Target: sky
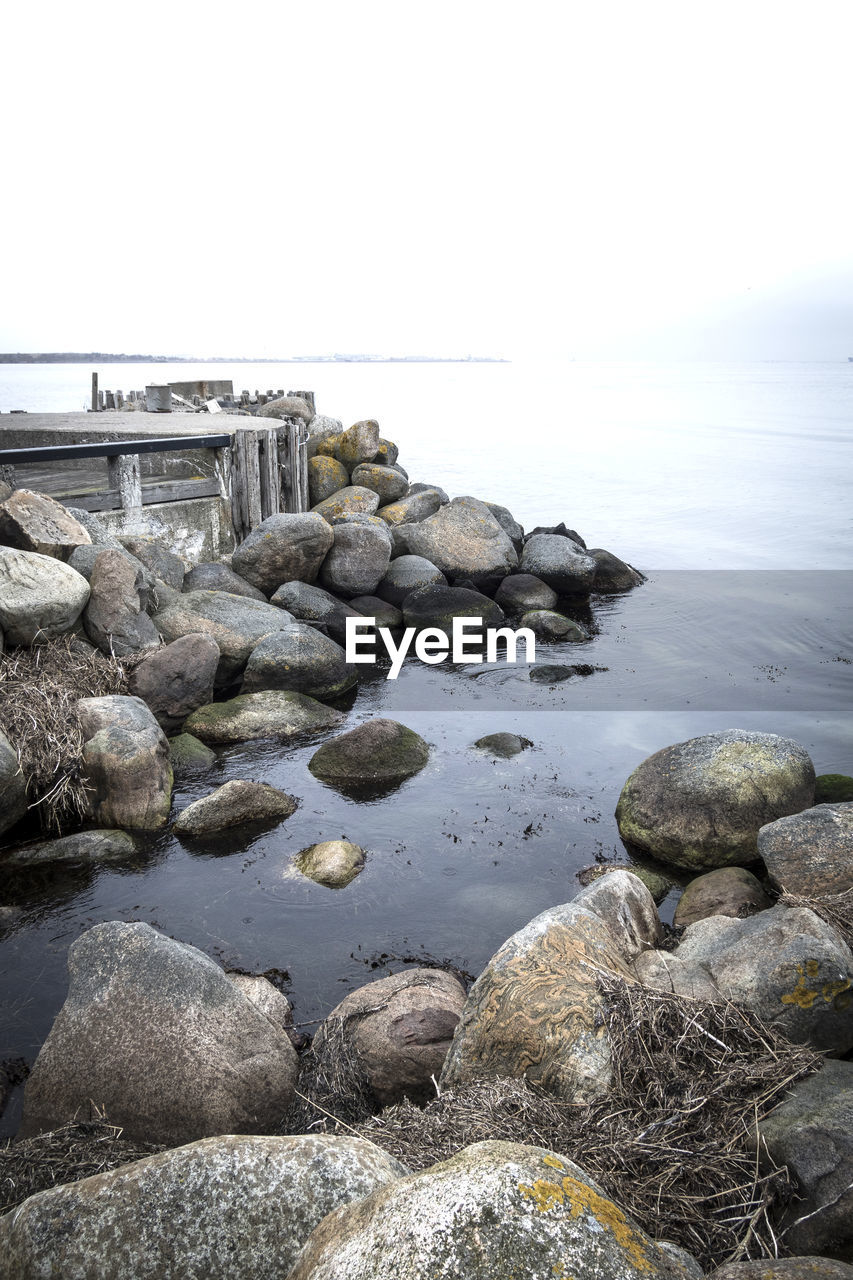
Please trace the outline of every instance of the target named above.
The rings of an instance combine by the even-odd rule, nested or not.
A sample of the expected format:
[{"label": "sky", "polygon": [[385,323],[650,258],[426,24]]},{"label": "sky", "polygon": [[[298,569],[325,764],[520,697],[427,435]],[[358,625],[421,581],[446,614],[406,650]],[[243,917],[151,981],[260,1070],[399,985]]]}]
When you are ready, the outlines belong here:
[{"label": "sky", "polygon": [[96,350],[170,354],[268,357],[341,351],[595,358],[842,359],[853,352],[852,6],[848,0],[699,2],[572,0],[505,5],[492,0],[233,3],[150,0],[143,6],[44,0],[3,18],[4,70],[0,92],[4,122],[0,351]]}]

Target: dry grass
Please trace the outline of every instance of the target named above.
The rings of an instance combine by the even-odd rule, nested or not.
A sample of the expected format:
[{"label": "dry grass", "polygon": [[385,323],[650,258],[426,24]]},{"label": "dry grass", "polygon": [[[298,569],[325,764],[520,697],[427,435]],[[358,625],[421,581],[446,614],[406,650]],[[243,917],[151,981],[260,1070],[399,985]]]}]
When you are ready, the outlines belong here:
[{"label": "dry grass", "polygon": [[779,899],[781,904],[788,907],[804,907],[810,909],[834,929],[844,940],[849,947],[853,950],[853,887],[840,893],[820,896],[800,896],[783,892]]},{"label": "dry grass", "polygon": [[76,706],[78,698],[127,693],[127,677],[139,658],[114,659],[75,641],[68,635],[35,647],[16,649],[0,657],[0,727],[14,746],[26,783],[29,806],[36,811],[43,831],[56,834],[70,826],[78,826],[86,811],[86,791],[81,775],[83,741]]}]

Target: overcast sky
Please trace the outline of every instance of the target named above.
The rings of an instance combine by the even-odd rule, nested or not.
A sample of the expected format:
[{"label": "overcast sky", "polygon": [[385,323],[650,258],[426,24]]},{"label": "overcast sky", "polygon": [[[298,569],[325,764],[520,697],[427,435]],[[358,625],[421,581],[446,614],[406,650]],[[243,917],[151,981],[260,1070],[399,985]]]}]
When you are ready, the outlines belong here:
[{"label": "overcast sky", "polygon": [[503,5],[494,0],[229,3],[149,0],[143,5],[45,0],[4,18],[2,350],[91,350],[263,356],[336,351],[557,354],[585,357],[714,357],[836,359],[853,353],[853,75],[853,7],[848,0],[697,2],[574,0]]}]

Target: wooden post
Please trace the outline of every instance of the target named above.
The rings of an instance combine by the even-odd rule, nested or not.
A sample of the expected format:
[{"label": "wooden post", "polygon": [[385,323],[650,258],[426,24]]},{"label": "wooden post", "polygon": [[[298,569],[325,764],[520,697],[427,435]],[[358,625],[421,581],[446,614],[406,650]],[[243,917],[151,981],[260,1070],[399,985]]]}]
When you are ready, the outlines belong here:
[{"label": "wooden post", "polygon": [[91,374],[91,412],[99,412],[98,381],[98,374],[96,371]]},{"label": "wooden post", "polygon": [[284,421],[279,431],[280,457],[280,467],[282,474],[282,506],[285,511],[296,513],[308,511],[307,457],[306,440],[303,440],[304,424],[296,420],[290,419]]},{"label": "wooden post", "polygon": [[110,489],[117,491],[119,495],[122,509],[126,511],[140,510],[142,506],[142,494],[140,474],[139,455],[120,455],[108,458],[108,481]]},{"label": "wooden post", "polygon": [[232,448],[231,474],[232,521],[238,542],[246,537],[262,520],[261,492],[258,441],[258,432],[250,428],[238,428],[235,432]]},{"label": "wooden post", "polygon": [[105,392],[105,406],[107,410],[115,409],[115,401],[113,393],[110,389]]},{"label": "wooden post", "polygon": [[103,411],[105,408],[105,395],[104,391],[98,391],[98,401],[99,411]]},{"label": "wooden post", "polygon": [[260,497],[262,519],[281,512],[281,478],[279,464],[277,433],[275,428],[257,430],[258,446]]},{"label": "wooden post", "polygon": [[117,409],[122,409],[124,404],[124,395],[122,390],[118,390],[115,394],[115,403]]}]

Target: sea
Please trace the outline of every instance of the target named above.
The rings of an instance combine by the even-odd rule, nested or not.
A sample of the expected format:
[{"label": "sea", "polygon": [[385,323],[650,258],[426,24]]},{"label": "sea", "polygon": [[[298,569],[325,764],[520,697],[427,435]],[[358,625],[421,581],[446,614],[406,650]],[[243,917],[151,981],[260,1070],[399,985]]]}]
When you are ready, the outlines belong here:
[{"label": "sea", "polygon": [[[398,719],[425,737],[431,748],[427,768],[388,795],[349,799],[315,779],[306,766],[318,743],[253,743],[222,750],[210,774],[176,784],[175,811],[233,777],[268,781],[298,798],[297,813],[275,828],[186,843],[167,832],[143,839],[139,860],[122,866],[6,879],[0,933],[0,1060],[33,1061],[67,992],[66,950],[81,933],[102,920],[143,921],[209,954],[228,969],[274,974],[293,1004],[295,1022],[309,1034],[350,989],[413,964],[446,965],[475,976],[504,939],[542,910],[575,896],[584,867],[627,860],[613,815],[622,784],[642,759],[664,746],[722,728],[760,730],[794,738],[809,751],[817,772],[853,773],[853,363],[632,363],[528,360],[503,363],[339,363],[0,366],[0,409],[40,412],[84,409],[94,367],[103,390],[198,378],[232,378],[235,390],[314,390],[318,411],[349,423],[375,417],[413,479],[502,504],[528,529],[565,522],[594,547],[605,547],[647,574],[647,582],[627,595],[594,597],[575,612],[593,631],[588,643],[538,646],[537,662],[589,664],[596,672],[555,685],[532,682],[528,663],[407,664],[395,682],[383,667],[367,667],[347,717],[347,728],[379,715]],[[313,842],[344,837],[367,850],[366,869],[343,891],[321,887],[293,872],[292,857]],[[505,729],[534,744],[512,760],[496,760],[471,746],[481,735]],[[14,1134],[21,1114],[18,1089],[3,1115],[1,1133]],[[676,885],[660,907],[669,919],[680,889]]]}]

